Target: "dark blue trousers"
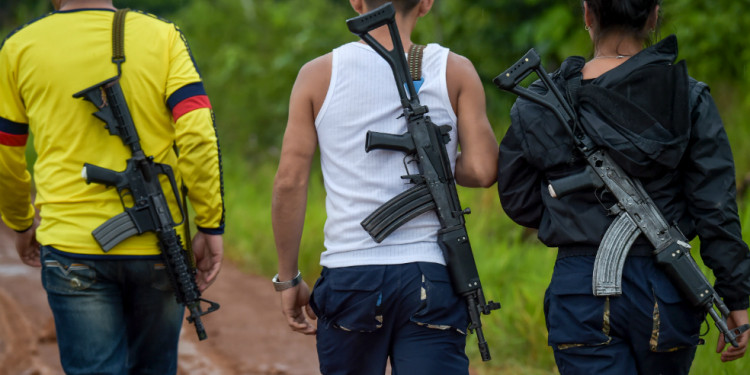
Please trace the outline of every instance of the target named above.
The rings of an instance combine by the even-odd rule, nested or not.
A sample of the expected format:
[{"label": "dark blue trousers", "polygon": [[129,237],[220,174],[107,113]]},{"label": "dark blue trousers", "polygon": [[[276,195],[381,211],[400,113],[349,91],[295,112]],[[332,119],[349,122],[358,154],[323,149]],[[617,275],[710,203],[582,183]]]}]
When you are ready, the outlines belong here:
[{"label": "dark blue trousers", "polygon": [[695,354],[696,346],[703,341],[699,337],[700,326],[706,314],[685,301],[663,271],[657,267],[652,258],[635,256],[627,258],[623,272],[623,292],[621,296],[597,297],[592,294],[592,276],[594,256],[575,256],[557,259],[551,282],[545,294],[545,315],[549,333],[548,341],[554,352],[556,363],[561,374],[598,374],[605,375],[662,374],[687,375]]},{"label": "dark blue trousers", "polygon": [[468,325],[468,315],[464,301],[454,293],[445,266],[431,263],[410,263],[399,265],[359,266],[339,268],[324,268],[314,288],[311,305],[319,318],[318,324],[317,345],[321,373],[327,375],[336,374],[381,375],[385,372],[389,357],[393,375],[423,375],[445,374],[468,375],[468,359],[464,352],[466,340],[465,332]]}]

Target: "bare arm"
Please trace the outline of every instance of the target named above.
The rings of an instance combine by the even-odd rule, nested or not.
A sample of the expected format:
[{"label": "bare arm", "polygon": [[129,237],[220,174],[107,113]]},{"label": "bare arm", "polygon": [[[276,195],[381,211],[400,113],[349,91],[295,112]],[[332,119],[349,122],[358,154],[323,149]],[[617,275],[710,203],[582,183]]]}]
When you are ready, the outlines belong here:
[{"label": "bare arm", "polygon": [[486,102],[484,90],[478,75],[472,64],[467,58],[450,52],[447,64],[447,82],[450,99],[457,117],[458,129],[458,139],[461,151],[457,157],[455,175],[457,184],[468,187],[489,187],[496,182],[497,172],[498,144],[486,114]]},{"label": "bare arm", "polygon": [[[279,165],[274,183],[272,201],[272,223],[278,259],[279,281],[288,281],[296,276],[298,269],[298,257],[306,210],[308,183],[311,165],[317,145],[317,135],[314,122],[316,115],[325,96],[330,78],[331,62],[330,54],[309,62],[301,69],[291,93],[288,121],[283,141]],[[308,316],[314,320],[314,315],[309,307],[309,289],[304,281],[299,285],[281,292],[282,309],[289,325],[293,330],[307,334],[315,334],[315,329],[302,312],[304,306]]]}]

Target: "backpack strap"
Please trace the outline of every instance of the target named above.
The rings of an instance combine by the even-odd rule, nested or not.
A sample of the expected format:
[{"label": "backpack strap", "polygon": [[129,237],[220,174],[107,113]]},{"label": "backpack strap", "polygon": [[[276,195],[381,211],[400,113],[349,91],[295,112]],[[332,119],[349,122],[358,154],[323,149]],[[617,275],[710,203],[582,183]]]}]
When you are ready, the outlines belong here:
[{"label": "backpack strap", "polygon": [[124,23],[127,12],[131,9],[126,8],[124,9],[117,9],[114,14],[112,33],[112,62],[117,65],[118,75],[119,77],[121,74],[121,64],[125,62],[124,45]]}]

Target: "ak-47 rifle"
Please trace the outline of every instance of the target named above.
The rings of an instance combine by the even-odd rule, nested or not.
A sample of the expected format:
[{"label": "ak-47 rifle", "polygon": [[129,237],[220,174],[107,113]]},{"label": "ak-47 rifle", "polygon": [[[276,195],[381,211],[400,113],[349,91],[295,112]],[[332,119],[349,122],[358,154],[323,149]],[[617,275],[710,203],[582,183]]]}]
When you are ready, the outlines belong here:
[{"label": "ak-47 rifle", "polygon": [[[593,294],[599,296],[620,295],[622,271],[627,254],[636,238],[642,233],[653,246],[655,260],[666,272],[672,282],[693,305],[704,309],[712,318],[725,339],[738,348],[736,338],[750,328],[747,324],[729,330],[726,320],[729,310],[701,271],[691,254],[689,241],[676,225],[669,225],[638,179],[630,177],[610,156],[605,149],[597,146],[579,123],[577,114],[545,71],[535,50],[531,49],[527,54],[492,81],[501,89],[510,92],[547,108],[556,116],[572,139],[576,149],[588,163],[587,169],[578,174],[549,182],[549,194],[554,198],[587,188],[604,186],[615,198],[617,203],[609,209],[610,214],[618,215],[605,233],[598,249],[593,272]],[[544,95],[518,85],[532,72],[536,73],[546,90]],[[714,305],[719,311],[720,315],[716,312]]]},{"label": "ak-47 rifle", "polygon": [[[501,307],[495,302],[486,303],[467,233],[463,215],[471,212],[461,208],[445,144],[449,142],[450,125],[436,126],[426,114],[428,110],[426,106],[421,105],[409,72],[395,18],[395,11],[390,2],[361,16],[347,20],[348,29],[363,40],[388,62],[393,72],[407,124],[407,132],[399,135],[367,131],[365,150],[386,149],[403,152],[413,157],[419,168],[419,174],[408,174],[403,177],[415,185],[384,204],[360,223],[376,242],[380,242],[396,229],[418,215],[433,210],[437,213],[441,226],[438,232],[438,243],[444,255],[454,291],[465,299],[470,319],[469,330],[476,331],[480,353],[484,362],[492,359],[481,326],[481,313],[486,315]],[[388,25],[394,48],[389,51],[370,35],[369,31],[384,25]]]},{"label": "ak-47 rifle", "polygon": [[[87,163],[84,164],[82,175],[87,183],[95,182],[116,188],[125,211],[108,220],[97,228],[92,233],[98,244],[107,252],[122,241],[134,235],[152,231],[156,233],[163,260],[166,265],[178,303],[185,305],[190,313],[187,320],[194,324],[200,341],[207,337],[200,317],[218,309],[219,304],[202,298],[195,281],[195,271],[175,227],[182,224],[186,214],[180,205],[182,219],[179,223],[175,223],[158,176],[163,175],[168,178],[177,202],[181,202],[180,196],[172,169],[168,164],[155,163],[152,156],[146,156],[141,147],[138,134],[119,83],[118,75],[74,94],[73,98],[81,98],[92,103],[99,110],[93,115],[103,121],[110,134],[121,138],[125,146],[130,148],[133,156],[127,160],[125,171],[119,172]],[[127,207],[124,197],[129,195],[132,199],[132,207]],[[201,307],[201,300],[211,305],[205,312]]]}]

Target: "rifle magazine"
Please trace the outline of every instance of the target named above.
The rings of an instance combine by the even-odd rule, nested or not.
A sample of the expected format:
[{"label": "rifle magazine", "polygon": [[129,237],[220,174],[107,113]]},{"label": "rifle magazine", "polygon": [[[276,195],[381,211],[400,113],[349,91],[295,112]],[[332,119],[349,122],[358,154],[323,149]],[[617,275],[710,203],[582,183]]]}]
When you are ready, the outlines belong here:
[{"label": "rifle magazine", "polygon": [[598,249],[594,265],[593,276],[593,294],[596,296],[616,296],[622,294],[622,274],[625,260],[630,249],[634,241],[641,233],[641,231],[629,215],[623,211],[608,228]]},{"label": "rifle magazine", "polygon": [[410,220],[426,212],[432,211],[436,209],[435,203],[430,196],[424,197],[403,206],[392,215],[384,218],[373,230],[372,232],[368,232],[376,242],[380,243],[394,231]]},{"label": "rifle magazine", "polygon": [[374,211],[360,223],[376,242],[380,242],[396,229],[413,218],[425,212],[435,209],[435,205],[427,185],[419,184],[409,189],[396,196],[384,204]]},{"label": "rifle magazine", "polygon": [[91,232],[93,236],[105,253],[110,250],[118,244],[128,238],[139,233],[137,226],[128,212],[123,212],[111,218]]}]

